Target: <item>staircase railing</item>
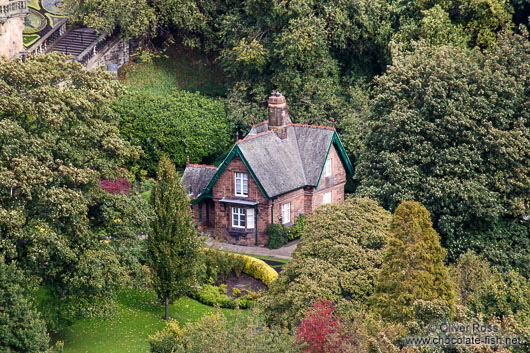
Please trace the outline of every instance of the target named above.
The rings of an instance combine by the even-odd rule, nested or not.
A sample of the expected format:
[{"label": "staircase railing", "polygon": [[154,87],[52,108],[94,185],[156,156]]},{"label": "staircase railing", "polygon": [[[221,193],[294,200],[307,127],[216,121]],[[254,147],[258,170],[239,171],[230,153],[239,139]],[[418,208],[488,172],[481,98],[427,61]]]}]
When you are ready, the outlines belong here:
[{"label": "staircase railing", "polygon": [[89,46],[74,59],[78,61],[85,66],[91,58],[95,56],[101,49],[105,47],[107,43],[112,39],[105,33],[101,33],[99,37]]},{"label": "staircase railing", "polygon": [[45,53],[48,48],[53,45],[56,40],[60,37],[67,32],[67,18],[60,20],[54,28],[49,31],[36,42],[28,48],[27,53],[30,54],[38,54]]},{"label": "staircase railing", "polygon": [[23,14],[27,14],[28,12],[27,0],[20,0],[18,1],[12,1],[6,5],[0,5],[0,23],[6,22],[8,18]]}]

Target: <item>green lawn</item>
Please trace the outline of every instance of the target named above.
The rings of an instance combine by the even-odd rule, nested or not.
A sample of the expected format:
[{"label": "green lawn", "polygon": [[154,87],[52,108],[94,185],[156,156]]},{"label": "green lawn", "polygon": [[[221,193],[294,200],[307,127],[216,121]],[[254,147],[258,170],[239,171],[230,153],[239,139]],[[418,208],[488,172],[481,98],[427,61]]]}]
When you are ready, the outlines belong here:
[{"label": "green lawn", "polygon": [[[54,339],[64,341],[64,353],[100,353],[149,352],[147,337],[164,328],[165,323],[162,319],[164,311],[164,306],[160,305],[154,291],[146,289],[126,289],[122,290],[118,295],[119,311],[117,315],[113,320],[87,319],[80,320],[57,335]],[[182,298],[170,307],[170,316],[182,323],[191,320],[195,320],[209,312],[214,312],[214,308],[199,303],[189,298]],[[229,318],[234,315],[235,311],[227,309],[219,309]]]},{"label": "green lawn", "polygon": [[164,56],[153,60],[151,63],[138,63],[131,62],[120,68],[119,75],[120,81],[133,89],[146,89],[151,90],[156,93],[167,93],[174,89],[182,89],[194,92],[198,91],[205,95],[214,96],[226,96],[226,85],[227,80],[221,68],[210,59],[203,54],[198,52],[185,49],[181,46],[175,45],[163,52]]}]

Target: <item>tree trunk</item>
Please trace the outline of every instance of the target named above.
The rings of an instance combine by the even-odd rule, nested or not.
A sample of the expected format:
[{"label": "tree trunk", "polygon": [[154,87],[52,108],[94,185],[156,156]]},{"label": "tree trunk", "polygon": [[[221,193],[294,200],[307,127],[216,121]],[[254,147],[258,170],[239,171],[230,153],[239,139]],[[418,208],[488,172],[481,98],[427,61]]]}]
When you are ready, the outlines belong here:
[{"label": "tree trunk", "polygon": [[169,299],[166,295],[165,300],[165,319],[166,321],[169,320]]}]

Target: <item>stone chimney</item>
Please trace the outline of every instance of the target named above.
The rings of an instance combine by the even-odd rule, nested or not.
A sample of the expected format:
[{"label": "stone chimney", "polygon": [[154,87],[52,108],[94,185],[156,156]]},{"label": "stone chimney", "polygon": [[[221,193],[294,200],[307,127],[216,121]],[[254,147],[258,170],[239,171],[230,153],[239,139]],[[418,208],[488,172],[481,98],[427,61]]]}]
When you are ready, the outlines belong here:
[{"label": "stone chimney", "polygon": [[273,91],[268,99],[269,119],[269,127],[273,128],[274,127],[281,127],[287,125],[288,115],[288,109],[285,97],[281,93]]}]

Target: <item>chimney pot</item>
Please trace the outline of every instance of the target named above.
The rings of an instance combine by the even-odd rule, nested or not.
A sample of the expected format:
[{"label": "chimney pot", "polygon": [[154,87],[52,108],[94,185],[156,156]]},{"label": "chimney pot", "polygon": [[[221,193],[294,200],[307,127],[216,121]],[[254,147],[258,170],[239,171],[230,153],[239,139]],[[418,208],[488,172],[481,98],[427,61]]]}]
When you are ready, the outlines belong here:
[{"label": "chimney pot", "polygon": [[288,109],[285,97],[281,93],[273,91],[270,96],[268,100],[269,116],[269,127],[278,127],[285,126],[287,123],[288,113]]}]

